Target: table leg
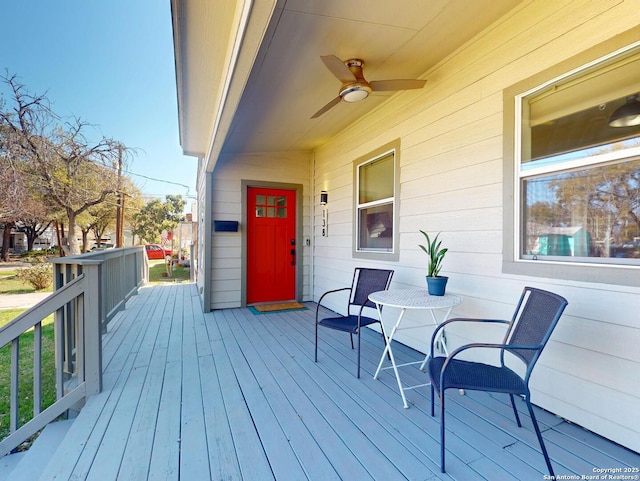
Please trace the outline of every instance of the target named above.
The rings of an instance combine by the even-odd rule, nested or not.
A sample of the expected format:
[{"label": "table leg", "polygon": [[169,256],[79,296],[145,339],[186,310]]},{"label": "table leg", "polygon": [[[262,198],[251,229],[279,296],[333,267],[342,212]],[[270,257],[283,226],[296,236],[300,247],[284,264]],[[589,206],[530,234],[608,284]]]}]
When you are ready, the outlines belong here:
[{"label": "table leg", "polygon": [[373,379],[376,380],[378,379],[378,375],[381,369],[384,358],[385,355],[389,352],[390,348],[389,336],[386,333],[382,316],[380,305],[376,304],[376,308],[378,313],[378,317],[380,321],[382,333],[385,339],[385,346],[380,360],[376,371],[374,374]]},{"label": "table leg", "polygon": [[373,379],[377,380],[386,354],[388,353],[391,361],[392,366],[400,393],[402,398],[404,408],[407,409],[409,408],[404,392],[399,373],[391,347],[391,343],[405,313],[406,309],[402,309],[394,326],[389,336],[387,336],[379,306],[377,306],[379,318],[381,322],[383,335],[385,336],[386,341],[386,345],[375,373]]},{"label": "table leg", "polygon": [[[438,334],[437,338],[433,341],[436,342],[439,340],[442,347],[446,356],[450,355],[449,354],[444,337],[444,332],[442,329]],[[437,318],[435,314],[435,309],[431,309],[430,312],[435,326],[437,327],[439,324]],[[420,366],[420,370],[424,371],[426,363],[428,359],[429,355],[427,354],[424,360]],[[446,321],[449,317],[452,310],[452,306],[447,311],[442,321],[442,322]]]}]

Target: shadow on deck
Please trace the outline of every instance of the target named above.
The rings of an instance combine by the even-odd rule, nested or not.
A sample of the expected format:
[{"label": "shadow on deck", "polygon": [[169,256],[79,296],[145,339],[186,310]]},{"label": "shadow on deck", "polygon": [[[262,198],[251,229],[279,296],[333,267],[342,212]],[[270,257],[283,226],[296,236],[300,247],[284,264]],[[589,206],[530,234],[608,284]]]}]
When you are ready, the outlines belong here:
[{"label": "shadow on deck", "polygon": [[[547,472],[523,402],[519,407],[524,428],[517,428],[506,396],[471,393],[450,395],[448,411],[447,474],[439,472],[439,420],[429,415],[429,388],[409,392],[410,409],[404,409],[391,371],[385,371],[377,382],[372,377],[384,345],[379,333],[363,332],[362,379],[355,379],[355,352],[351,351],[347,335],[322,329],[318,364],[313,362],[314,304],[309,302],[310,310],[254,315],[247,309],[232,309],[203,314],[194,284],[145,287],[110,324],[103,348],[104,392],[89,399],[40,479],[45,480],[143,480],[147,479],[194,480],[379,480],[488,479],[542,480]],[[591,476],[595,469],[640,467],[640,456],[539,409],[539,421],[557,475]],[[394,349],[400,363],[415,360],[423,356],[400,344]],[[424,374],[412,369],[405,371],[407,381],[424,382]]]}]

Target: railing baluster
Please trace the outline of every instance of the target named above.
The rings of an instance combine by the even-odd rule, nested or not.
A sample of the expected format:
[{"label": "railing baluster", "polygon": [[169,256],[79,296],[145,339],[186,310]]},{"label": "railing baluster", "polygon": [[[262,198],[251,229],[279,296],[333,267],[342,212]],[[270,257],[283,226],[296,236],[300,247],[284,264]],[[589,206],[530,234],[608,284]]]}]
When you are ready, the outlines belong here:
[{"label": "railing baluster", "polygon": [[85,330],[85,323],[86,321],[84,299],[87,294],[85,288],[85,293],[77,298],[75,301],[76,310],[78,314],[76,319],[77,323],[77,328],[78,338],[82,341],[78,342],[76,354],[78,360],[76,372],[78,382],[84,382],[86,379],[86,373],[85,371],[86,365],[84,361],[86,354],[84,347],[86,343],[81,340],[86,339]]},{"label": "railing baluster", "polygon": [[64,324],[64,306],[55,312],[54,321],[54,353],[55,375],[56,400],[60,400],[64,395]]},{"label": "railing baluster", "polygon": [[19,337],[17,337],[11,341],[11,375],[10,414],[10,432],[15,432],[18,428],[19,400],[19,356],[20,346]]},{"label": "railing baluster", "polygon": [[33,337],[33,413],[34,417],[40,413],[42,408],[42,323],[40,322],[34,325]]}]

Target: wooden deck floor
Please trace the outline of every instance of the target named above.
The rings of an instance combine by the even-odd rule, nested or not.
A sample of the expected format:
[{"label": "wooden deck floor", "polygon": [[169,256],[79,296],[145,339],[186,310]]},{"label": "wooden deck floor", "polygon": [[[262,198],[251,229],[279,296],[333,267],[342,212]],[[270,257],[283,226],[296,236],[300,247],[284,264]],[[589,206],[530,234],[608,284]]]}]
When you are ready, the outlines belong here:
[{"label": "wooden deck floor", "polygon": [[[474,393],[451,395],[448,405],[447,475],[439,472],[439,419],[429,416],[429,388],[409,392],[410,409],[404,409],[389,370],[377,381],[371,379],[384,344],[380,336],[370,330],[363,334],[363,378],[355,378],[355,352],[350,349],[347,335],[328,330],[321,332],[319,363],[313,362],[313,303],[308,310],[257,315],[244,308],[202,313],[194,284],[145,287],[110,325],[103,349],[104,391],[90,399],[75,421],[41,479],[52,480],[260,480],[417,480],[448,479],[465,480],[542,480],[547,473],[523,402],[520,408],[524,428],[517,429],[506,397]],[[594,469],[640,467],[640,456],[540,410],[539,420],[557,475],[594,476]],[[394,351],[401,360],[416,360],[420,354],[399,344]],[[423,383],[424,375],[413,369],[406,376]]]}]

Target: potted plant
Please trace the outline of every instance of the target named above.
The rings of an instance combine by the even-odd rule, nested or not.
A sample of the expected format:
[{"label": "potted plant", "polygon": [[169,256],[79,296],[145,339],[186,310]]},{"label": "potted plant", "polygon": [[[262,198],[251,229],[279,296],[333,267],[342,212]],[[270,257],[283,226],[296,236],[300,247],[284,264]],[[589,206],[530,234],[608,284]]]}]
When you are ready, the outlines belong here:
[{"label": "potted plant", "polygon": [[428,270],[426,278],[429,295],[444,296],[445,290],[448,277],[439,275],[442,265],[443,260],[448,249],[441,247],[442,242],[439,238],[440,232],[433,239],[424,231],[420,230],[426,241],[426,245],[419,244],[419,246],[427,255],[429,259],[428,264]]}]

